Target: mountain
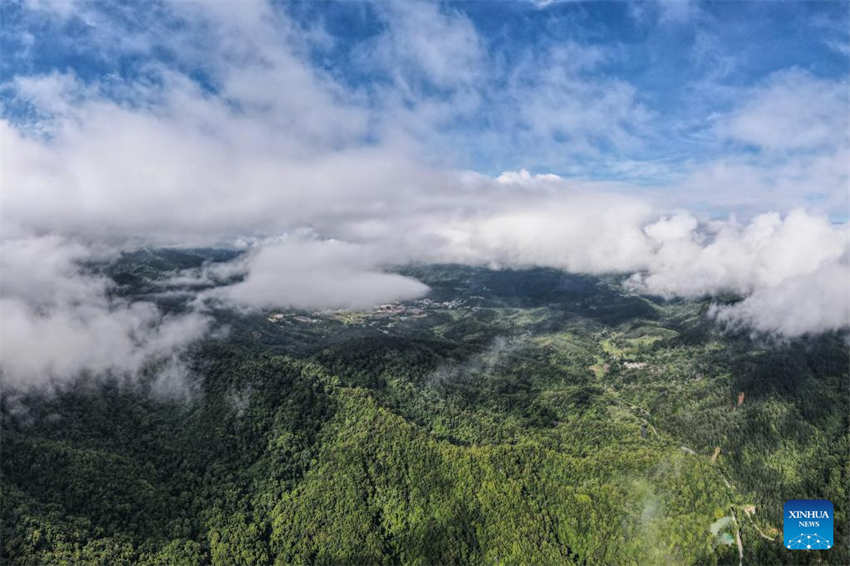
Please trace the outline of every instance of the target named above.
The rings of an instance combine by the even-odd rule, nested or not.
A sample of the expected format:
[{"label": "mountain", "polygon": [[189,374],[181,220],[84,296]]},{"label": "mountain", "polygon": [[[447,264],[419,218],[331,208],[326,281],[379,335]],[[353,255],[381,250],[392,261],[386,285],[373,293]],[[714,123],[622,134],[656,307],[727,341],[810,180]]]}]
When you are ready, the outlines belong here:
[{"label": "mountain", "polygon": [[[5,391],[1,403],[2,564],[736,564],[802,564],[850,564],[847,506],[850,494],[850,416],[847,333],[838,332],[782,340],[720,326],[707,315],[712,300],[669,300],[626,293],[619,278],[575,275],[551,269],[499,270],[451,265],[417,265],[398,269],[431,287],[426,298],[383,305],[368,311],[237,311],[209,304],[216,330],[177,358],[150,363],[140,375],[81,376],[49,390]],[[235,258],[236,252],[201,250],[143,250],[107,264],[89,266],[115,281],[112,292],[123,300],[152,300],[168,312],[191,308],[174,274]],[[828,551],[790,552],[782,547],[782,504],[786,499],[825,498],[835,503],[836,547]]]}]

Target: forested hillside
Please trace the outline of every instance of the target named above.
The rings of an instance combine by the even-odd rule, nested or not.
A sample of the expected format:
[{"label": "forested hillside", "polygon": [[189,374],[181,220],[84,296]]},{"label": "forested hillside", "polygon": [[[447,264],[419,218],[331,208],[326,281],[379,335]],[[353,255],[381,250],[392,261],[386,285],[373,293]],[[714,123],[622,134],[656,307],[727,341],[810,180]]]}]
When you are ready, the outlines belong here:
[{"label": "forested hillside", "polygon": [[[744,564],[850,564],[847,502],[850,498],[850,409],[847,336],[837,332],[787,341],[721,328],[705,314],[711,301],[672,301],[626,294],[617,278],[595,278],[542,269],[515,271],[441,265],[404,268],[432,288],[427,298],[365,312],[231,311],[211,305],[218,330],[185,353],[181,388],[163,393],[155,363],[140,377],[83,375],[52,390],[4,391],[2,398],[1,563],[12,565],[71,564],[574,564],[738,564],[742,552]],[[234,254],[201,250],[138,253],[99,269],[117,281],[117,294],[156,300],[164,310],[187,307],[168,279],[178,271],[232,258]],[[782,547],[782,503],[793,498],[825,498],[835,503],[836,545],[830,551],[790,552]]]}]

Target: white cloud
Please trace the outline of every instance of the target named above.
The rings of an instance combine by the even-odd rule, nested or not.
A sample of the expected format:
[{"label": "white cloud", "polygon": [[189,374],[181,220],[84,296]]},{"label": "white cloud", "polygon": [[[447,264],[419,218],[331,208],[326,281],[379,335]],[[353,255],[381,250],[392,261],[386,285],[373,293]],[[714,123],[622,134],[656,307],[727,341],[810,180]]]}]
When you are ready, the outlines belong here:
[{"label": "white cloud", "polygon": [[731,306],[715,308],[714,315],[720,320],[739,326],[754,328],[761,331],[791,336],[820,333],[826,330],[845,328],[850,324],[850,266],[846,263],[828,264],[818,270],[788,278],[776,285],[759,289],[740,303]]},{"label": "white cloud", "polygon": [[67,18],[74,14],[77,8],[79,8],[77,0],[25,0],[28,9],[41,12],[62,18]]},{"label": "white cloud", "polygon": [[539,185],[541,182],[546,183],[551,183],[555,185],[560,185],[563,180],[560,176],[552,174],[532,174],[524,168],[518,171],[505,171],[496,177],[496,182],[502,184],[512,184],[518,186],[528,186]]},{"label": "white cloud", "polygon": [[820,79],[801,69],[791,69],[773,73],[765,83],[754,88],[747,94],[746,101],[729,116],[723,119],[718,126],[720,133],[736,140],[770,150],[812,149],[838,145],[847,146],[850,133],[850,96],[846,79]]},{"label": "white cloud", "polygon": [[4,386],[23,387],[65,382],[84,372],[134,375],[153,360],[173,357],[178,350],[207,332],[208,319],[196,313],[164,317],[153,304],[144,302],[130,303],[108,298],[105,292],[111,285],[105,278],[85,273],[80,266],[81,261],[99,259],[92,250],[57,237],[4,240],[0,244],[0,272],[4,273],[0,287],[0,379]]},{"label": "white cloud", "polygon": [[379,15],[387,24],[386,30],[369,47],[363,55],[381,66],[394,80],[399,81],[407,88],[416,88],[416,83],[423,79],[437,86],[452,88],[470,84],[481,78],[486,69],[485,62],[485,47],[474,26],[461,12],[443,7],[437,3],[425,2],[392,2],[377,4]]},{"label": "white cloud", "polygon": [[443,243],[420,252],[430,259],[510,267],[549,266],[577,272],[597,273],[641,269],[650,250],[647,239],[641,231],[641,225],[651,217],[651,207],[637,200],[613,195],[575,195],[538,199],[536,204],[521,204],[517,201],[507,210],[478,214],[453,221],[435,219],[428,234],[417,233],[416,237],[422,240]]},{"label": "white cloud", "polygon": [[663,23],[684,23],[692,20],[699,16],[700,10],[698,3],[694,0],[657,0],[659,11],[659,20]]},{"label": "white cloud", "polygon": [[427,286],[409,277],[383,272],[380,268],[385,251],[334,240],[316,241],[284,240],[259,247],[248,259],[248,272],[244,280],[231,286],[210,291],[204,295],[251,308],[348,309],[368,309],[386,301],[405,300],[420,297],[428,291]]},{"label": "white cloud", "polygon": [[[824,216],[795,209],[784,216],[777,213],[764,213],[743,224],[735,220],[701,221],[686,211],[668,215],[644,201],[616,195],[570,191],[555,195],[545,192],[524,194],[523,202],[514,200],[503,209],[471,214],[462,218],[432,218],[430,223],[420,219],[415,229],[406,231],[403,242],[407,255],[429,261],[449,261],[505,267],[545,266],[585,273],[636,272],[627,283],[634,291],[667,296],[701,297],[732,292],[747,298],[741,303],[723,311],[721,319],[791,336],[850,327],[846,304],[850,280],[847,276],[850,265],[850,230],[847,225],[834,225]],[[529,178],[519,174],[519,183],[529,183]],[[542,179],[540,183],[552,183],[552,179]],[[392,233],[375,230],[375,234]]]},{"label": "white cloud", "polygon": [[[735,222],[716,222],[707,226],[705,234],[699,232],[695,221],[687,216],[680,217],[678,230],[669,230],[670,219],[648,226],[645,231],[656,243],[648,274],[638,278],[643,289],[656,294],[694,296],[727,291],[746,295],[760,289],[774,287],[792,278],[812,273],[824,266],[839,264],[848,252],[847,229],[833,227],[826,218],[812,215],[797,210],[782,218],[776,212],[757,216],[748,225],[742,226]],[[658,230],[661,223],[667,224],[664,230]]]}]

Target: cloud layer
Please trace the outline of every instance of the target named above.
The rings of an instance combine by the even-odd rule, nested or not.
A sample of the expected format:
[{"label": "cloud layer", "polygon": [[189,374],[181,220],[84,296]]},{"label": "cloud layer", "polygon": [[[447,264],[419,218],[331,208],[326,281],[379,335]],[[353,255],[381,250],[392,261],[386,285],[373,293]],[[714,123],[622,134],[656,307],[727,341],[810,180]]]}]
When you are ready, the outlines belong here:
[{"label": "cloud layer", "polygon": [[427,294],[428,287],[412,278],[381,271],[376,251],[365,247],[333,240],[317,241],[300,241],[262,245],[247,257],[246,276],[242,282],[208,292],[205,297],[217,299],[227,303],[256,308],[338,309],[363,310],[388,301],[408,300]]},{"label": "cloud layer", "polygon": [[163,316],[153,304],[143,302],[129,303],[107,297],[111,283],[105,278],[83,272],[79,262],[101,259],[90,249],[55,236],[5,240],[0,245],[0,272],[4,273],[0,287],[0,377],[3,383],[14,387],[62,383],[84,371],[96,374],[109,373],[120,376],[135,375],[149,362],[174,358],[181,349],[204,334],[209,322],[205,316],[195,313],[176,316]]},{"label": "cloud layer", "polygon": [[[722,73],[707,73],[680,88],[689,97],[664,102],[703,113],[682,115],[652,101],[660,95],[635,77],[605,71],[623,64],[624,44],[590,42],[577,21],[557,20],[574,34],[506,48],[463,11],[439,4],[382,3],[368,8],[376,28],[358,39],[334,37],[324,26],[260,0],[240,4],[160,1],[133,20],[85,1],[20,3],[3,38],[17,37],[11,60],[29,62],[38,44],[32,21],[51,28],[67,50],[89,64],[40,68],[22,63],[0,83],[2,168],[0,199],[2,362],[4,380],[31,384],[81,372],[135,372],[151,359],[165,359],[205,332],[208,322],[201,313],[166,317],[151,304],[110,300],[108,282],[83,270],[80,263],[143,244],[215,245],[245,238],[256,243],[235,268],[246,272],[244,281],[203,296],[246,307],[355,308],[418,296],[428,291],[422,283],[387,272],[387,266],[413,261],[444,261],[514,267],[540,265],[587,273],[635,273],[628,284],[637,292],[690,297],[732,292],[747,298],[714,314],[722,320],[788,336],[841,328],[848,325],[848,237],[847,220],[849,147],[847,76],[819,76],[798,67],[769,70],[746,86],[723,81]],[[695,69],[722,60],[728,75],[741,63],[702,28],[689,61]],[[703,10],[660,11],[655,16],[660,30],[707,19]],[[133,72],[101,70],[117,60]],[[531,174],[522,167],[557,170],[559,174]],[[648,16],[630,12],[643,27]]]}]

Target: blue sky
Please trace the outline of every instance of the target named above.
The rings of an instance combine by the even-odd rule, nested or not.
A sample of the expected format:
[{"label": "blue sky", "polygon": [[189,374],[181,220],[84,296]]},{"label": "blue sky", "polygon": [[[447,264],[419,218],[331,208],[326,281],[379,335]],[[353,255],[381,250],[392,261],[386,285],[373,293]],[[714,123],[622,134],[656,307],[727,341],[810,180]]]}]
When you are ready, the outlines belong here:
[{"label": "blue sky", "polygon": [[[850,5],[843,2],[724,2],[701,4],[682,1],[657,3],[595,2],[468,2],[428,5],[358,2],[275,2],[274,11],[280,16],[281,40],[293,45],[305,64],[334,80],[343,94],[379,113],[389,104],[415,111],[430,105],[452,106],[429,118],[427,126],[412,133],[433,159],[490,174],[519,168],[602,179],[629,179],[640,184],[664,183],[695,166],[731,154],[767,159],[788,159],[792,155],[766,155],[759,140],[718,134],[716,125],[779,73],[794,71],[798,80],[822,80],[846,86],[850,48]],[[7,85],[17,77],[69,72],[82,81],[101,84],[156,77],[149,67],[151,62],[174,68],[215,93],[215,72],[196,53],[189,57],[167,38],[172,34],[201,47],[209,40],[204,26],[168,3],[62,2],[40,1],[4,3],[0,80]],[[6,87],[4,91],[4,115],[13,121],[29,110],[26,98]],[[847,116],[833,116],[839,132]],[[365,143],[379,134],[373,131],[364,134]]]},{"label": "blue sky", "polygon": [[[171,116],[173,127],[195,115],[198,130],[217,131],[224,146],[247,135],[254,141],[265,136],[283,159],[303,154],[337,157],[346,152],[368,152],[379,163],[407,161],[430,171],[470,171],[496,179],[502,172],[526,170],[635,194],[717,218],[804,207],[843,223],[848,217],[848,161],[850,157],[850,4],[843,2],[692,2],[687,0],[646,2],[301,2],[161,0],[144,4],[90,0],[17,0],[1,5],[0,117],[26,138],[66,136],[74,124],[80,140],[109,109],[127,118]],[[184,148],[189,153],[203,151],[188,141]],[[245,149],[246,164],[258,155]]]}]

